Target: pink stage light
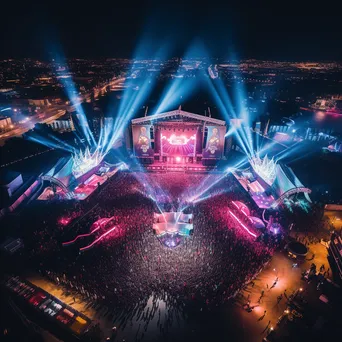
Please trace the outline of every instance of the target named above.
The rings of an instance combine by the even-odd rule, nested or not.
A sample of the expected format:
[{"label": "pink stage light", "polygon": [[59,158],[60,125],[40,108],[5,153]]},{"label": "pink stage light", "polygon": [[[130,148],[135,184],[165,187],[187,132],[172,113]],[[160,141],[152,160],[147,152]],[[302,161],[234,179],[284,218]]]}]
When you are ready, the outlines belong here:
[{"label": "pink stage light", "polygon": [[240,208],[236,202],[234,201],[230,202],[240,211],[247,217],[250,216],[245,212],[243,207]]},{"label": "pink stage light", "polygon": [[90,245],[80,248],[80,251],[84,251],[89,249],[93,247],[94,245],[100,241],[109,234],[117,228],[115,226],[113,227],[103,234],[98,238],[91,243]]},{"label": "pink stage light", "polygon": [[91,235],[96,232],[96,231],[100,229],[100,227],[95,228],[92,232],[85,234],[81,234],[77,236],[76,237],[76,238],[70,241],[62,243],[63,246],[66,246],[72,244],[78,239],[82,237],[90,236]]},{"label": "pink stage light", "polygon": [[239,209],[239,207],[235,202],[235,201],[230,202],[238,209]]},{"label": "pink stage light", "polygon": [[257,236],[257,235],[250,231],[238,218],[239,217],[237,217],[229,210],[228,210],[231,216],[233,216],[240,224],[250,235],[256,238]]},{"label": "pink stage light", "polygon": [[71,219],[69,218],[61,218],[59,221],[60,224],[64,226],[68,225],[70,223]]},{"label": "pink stage light", "polygon": [[247,217],[248,217],[248,214],[242,209],[244,208],[241,208],[241,212]]},{"label": "pink stage light", "polygon": [[184,135],[177,136],[176,134],[172,134],[168,139],[167,137],[162,135],[162,140],[166,140],[168,141],[170,145],[182,146],[188,144],[189,141],[191,140],[195,140],[196,138],[196,136],[194,135],[189,138]]},{"label": "pink stage light", "polygon": [[115,217],[113,216],[114,217],[106,218],[102,218],[93,223],[92,227],[94,227],[94,229],[89,232],[91,233],[77,235],[76,238],[70,241],[62,243],[63,246],[66,246],[72,244],[77,240],[82,237],[85,237],[90,236],[103,227],[103,225],[107,223]]},{"label": "pink stage light", "polygon": [[179,162],[181,162],[181,157],[176,157],[176,161]]}]

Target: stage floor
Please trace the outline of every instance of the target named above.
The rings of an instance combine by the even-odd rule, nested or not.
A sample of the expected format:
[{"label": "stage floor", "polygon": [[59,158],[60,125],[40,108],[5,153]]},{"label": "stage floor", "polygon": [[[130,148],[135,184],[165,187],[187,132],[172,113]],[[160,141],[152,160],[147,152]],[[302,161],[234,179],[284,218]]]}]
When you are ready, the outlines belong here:
[{"label": "stage floor", "polygon": [[269,209],[274,202],[275,200],[273,196],[271,195],[267,195],[266,192],[253,192],[252,188],[249,186],[249,192],[247,185],[251,185],[247,181],[244,177],[240,177],[237,173],[233,172],[234,176],[241,185],[250,195],[259,208],[264,209]]},{"label": "stage floor", "polygon": [[197,172],[205,172],[214,170],[218,170],[216,166],[206,166],[201,163],[167,163],[156,161],[154,163],[149,165],[145,165],[145,169],[152,171],[173,171],[178,172],[176,171],[182,172],[186,171]]}]

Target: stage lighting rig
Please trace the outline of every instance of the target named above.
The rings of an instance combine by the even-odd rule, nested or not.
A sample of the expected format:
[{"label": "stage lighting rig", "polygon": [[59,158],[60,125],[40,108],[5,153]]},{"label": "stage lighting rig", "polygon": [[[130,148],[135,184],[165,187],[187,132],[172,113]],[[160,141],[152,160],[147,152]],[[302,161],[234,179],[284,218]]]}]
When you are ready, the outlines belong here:
[{"label": "stage lighting rig", "polygon": [[104,156],[103,152],[102,154],[99,149],[97,149],[92,153],[89,148],[88,146],[84,152],[81,150],[77,153],[73,155],[72,160],[73,158],[73,163],[72,172],[76,179],[77,178],[78,178],[97,166],[101,163],[104,157]]},{"label": "stage lighting rig", "polygon": [[254,170],[267,184],[272,185],[276,178],[276,175],[277,165],[274,159],[275,158],[269,159],[267,155],[263,158],[262,158],[258,155],[256,155],[256,156],[250,159],[249,161],[251,165]]}]

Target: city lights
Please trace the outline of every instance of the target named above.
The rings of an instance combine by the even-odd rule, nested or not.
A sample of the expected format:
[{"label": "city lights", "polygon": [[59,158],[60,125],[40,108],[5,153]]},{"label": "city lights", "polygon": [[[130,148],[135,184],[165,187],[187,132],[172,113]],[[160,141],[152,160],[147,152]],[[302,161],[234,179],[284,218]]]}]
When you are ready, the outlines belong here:
[{"label": "city lights", "polygon": [[[2,23],[9,17],[16,29],[7,29],[2,48],[7,58],[0,60],[0,113],[1,185],[4,198],[0,216],[5,224],[1,250],[9,272],[2,277],[7,297],[19,308],[4,321],[4,331],[11,340],[25,340],[27,329],[13,329],[12,316],[26,304],[36,308],[33,316],[23,307],[28,320],[39,327],[33,335],[50,328],[68,339],[160,341],[189,339],[194,341],[244,341],[305,338],[311,341],[339,326],[339,297],[333,282],[342,276],[335,266],[341,264],[342,239],[339,235],[341,202],[340,188],[342,140],[341,62],[295,62],[298,56],[303,60],[321,59],[338,50],[339,21],[334,19],[324,26],[324,49],[312,43],[323,37],[316,28],[311,35],[293,30],[304,23],[309,32],[314,20],[304,21],[310,10],[272,11],[256,4],[244,4],[242,12],[224,3],[201,10],[199,1],[190,6],[175,6],[178,18],[173,18],[171,7],[159,2],[152,7],[140,1],[108,8],[100,5],[77,7],[70,3],[67,7],[52,5],[52,11],[38,11],[31,6],[25,6],[35,14],[31,20],[17,3],[14,11],[6,11]],[[37,44],[37,32],[44,32],[46,45]],[[328,17],[338,11],[325,11],[321,21]],[[19,9],[22,14],[19,21],[14,18]],[[263,60],[254,57],[262,55],[273,57]],[[54,25],[63,16],[62,27]],[[47,55],[38,61],[34,55]],[[247,30],[251,39],[244,42]],[[25,246],[25,254],[16,251]]]}]

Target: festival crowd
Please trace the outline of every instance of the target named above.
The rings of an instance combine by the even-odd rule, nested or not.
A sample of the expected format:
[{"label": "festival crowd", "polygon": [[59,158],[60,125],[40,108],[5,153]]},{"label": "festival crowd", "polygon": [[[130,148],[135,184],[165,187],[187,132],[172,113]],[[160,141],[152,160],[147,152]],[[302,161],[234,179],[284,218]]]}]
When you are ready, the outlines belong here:
[{"label": "festival crowd", "polygon": [[[232,200],[241,200],[241,192],[236,190],[232,177],[219,174],[153,173],[137,173],[121,172],[106,183],[85,203],[79,202],[60,208],[58,219],[47,210],[45,218],[35,229],[29,250],[28,260],[33,266],[38,264],[40,272],[59,284],[76,291],[94,302],[102,302],[113,308],[131,308],[132,314],[140,314],[150,298],[161,300],[165,302],[169,310],[190,304],[200,307],[216,305],[228,301],[249,281],[259,272],[272,255],[275,245],[271,243],[266,244],[252,237],[226,212]],[[193,213],[194,234],[187,237],[175,248],[167,248],[153,232],[153,213],[168,210],[182,210]],[[104,217],[112,217],[111,224],[118,228],[89,250],[80,253],[79,248],[88,245],[101,234],[101,228],[96,234],[79,239],[72,245],[63,247],[62,243],[73,239],[79,234],[89,233],[94,222]]]}]

